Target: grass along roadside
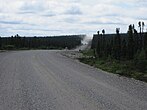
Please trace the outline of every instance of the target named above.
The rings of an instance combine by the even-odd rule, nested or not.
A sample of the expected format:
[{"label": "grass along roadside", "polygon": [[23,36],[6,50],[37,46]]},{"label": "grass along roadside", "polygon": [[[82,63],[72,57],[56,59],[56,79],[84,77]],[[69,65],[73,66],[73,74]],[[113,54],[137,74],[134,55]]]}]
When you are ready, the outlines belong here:
[{"label": "grass along roadside", "polygon": [[83,57],[78,59],[80,60],[78,61],[80,61],[84,63],[95,67],[111,73],[118,74],[122,76],[124,76],[132,78],[146,82],[147,82],[147,61],[143,60],[131,60],[121,61],[115,60],[111,58],[104,58],[98,59],[100,58],[95,58],[93,52],[94,54],[93,50],[84,50],[86,51],[82,51]]}]

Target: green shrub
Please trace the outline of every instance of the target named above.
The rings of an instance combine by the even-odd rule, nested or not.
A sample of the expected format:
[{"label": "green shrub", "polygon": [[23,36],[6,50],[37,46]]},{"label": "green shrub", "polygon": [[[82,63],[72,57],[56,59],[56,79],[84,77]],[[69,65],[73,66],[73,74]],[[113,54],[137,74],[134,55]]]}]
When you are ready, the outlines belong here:
[{"label": "green shrub", "polygon": [[143,49],[141,52],[136,54],[134,61],[134,65],[136,68],[137,69],[142,72],[145,72],[147,69],[147,62],[145,52]]}]

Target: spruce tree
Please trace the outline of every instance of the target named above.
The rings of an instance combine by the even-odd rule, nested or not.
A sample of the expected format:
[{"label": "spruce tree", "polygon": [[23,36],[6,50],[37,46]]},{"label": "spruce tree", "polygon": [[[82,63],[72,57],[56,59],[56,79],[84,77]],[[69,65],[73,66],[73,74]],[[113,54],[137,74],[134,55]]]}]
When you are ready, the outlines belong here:
[{"label": "spruce tree", "polygon": [[0,37],[0,50],[2,46],[1,36]]},{"label": "spruce tree", "polygon": [[133,33],[133,29],[132,25],[129,25],[128,35],[128,39],[127,52],[128,53],[127,56],[129,60],[134,58],[134,44]]},{"label": "spruce tree", "polygon": [[147,33],[146,31],[144,38],[144,51],[145,49],[146,61],[147,59]]},{"label": "spruce tree", "polygon": [[116,28],[116,35],[114,39],[114,58],[118,60],[120,60],[121,50],[121,40],[119,32],[121,30],[118,28]]}]

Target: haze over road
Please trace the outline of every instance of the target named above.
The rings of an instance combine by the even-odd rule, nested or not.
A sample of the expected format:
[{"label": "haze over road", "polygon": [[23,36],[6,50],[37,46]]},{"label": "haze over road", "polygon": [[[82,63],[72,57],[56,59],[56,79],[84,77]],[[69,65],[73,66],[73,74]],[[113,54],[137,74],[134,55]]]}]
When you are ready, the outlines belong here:
[{"label": "haze over road", "polygon": [[0,53],[0,110],[147,110],[147,83],[145,83],[131,79],[120,77],[116,75],[108,73],[102,71],[81,63],[75,60],[66,57],[61,55],[60,53],[65,51],[55,51],[33,50],[31,51],[5,52]]}]

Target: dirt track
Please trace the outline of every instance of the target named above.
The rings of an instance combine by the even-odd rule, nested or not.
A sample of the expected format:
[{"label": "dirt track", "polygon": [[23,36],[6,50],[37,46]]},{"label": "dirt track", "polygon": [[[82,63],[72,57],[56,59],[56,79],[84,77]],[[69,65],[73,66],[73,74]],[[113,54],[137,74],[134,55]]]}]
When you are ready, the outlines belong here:
[{"label": "dirt track", "polygon": [[107,73],[89,66],[81,63],[77,61],[66,57],[60,54],[65,51],[47,51],[39,50],[37,51],[26,51],[10,52],[6,52],[0,53],[0,110],[146,110],[147,106],[147,83],[145,83],[131,79],[120,77],[116,75]]}]

